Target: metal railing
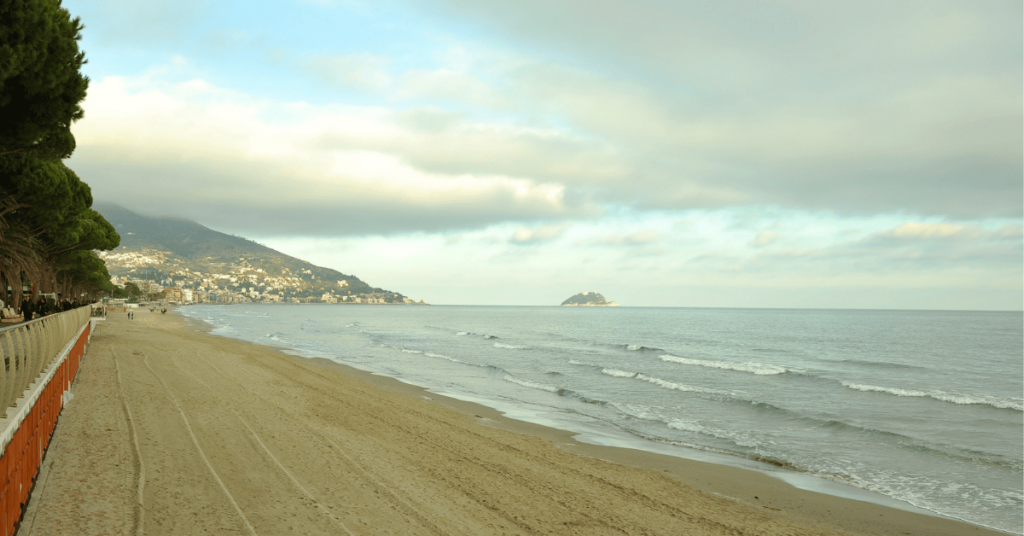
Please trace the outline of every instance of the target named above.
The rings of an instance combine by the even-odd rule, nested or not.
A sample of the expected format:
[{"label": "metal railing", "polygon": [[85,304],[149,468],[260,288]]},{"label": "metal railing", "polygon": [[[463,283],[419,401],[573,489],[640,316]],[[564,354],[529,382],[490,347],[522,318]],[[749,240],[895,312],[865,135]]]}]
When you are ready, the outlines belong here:
[{"label": "metal railing", "polygon": [[47,316],[0,330],[0,357],[3,365],[0,369],[0,419],[6,418],[8,409],[16,405],[17,400],[40,375],[74,337],[83,325],[90,320],[90,306],[86,306]]}]

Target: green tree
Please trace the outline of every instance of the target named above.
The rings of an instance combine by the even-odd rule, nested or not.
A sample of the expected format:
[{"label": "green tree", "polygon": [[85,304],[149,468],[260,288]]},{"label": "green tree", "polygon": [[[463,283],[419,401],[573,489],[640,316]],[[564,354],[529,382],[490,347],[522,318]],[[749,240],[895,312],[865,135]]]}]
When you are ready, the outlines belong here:
[{"label": "green tree", "polygon": [[0,154],[31,153],[39,157],[60,159],[69,157],[76,146],[70,125],[84,115],[80,105],[86,94],[88,79],[79,71],[86,60],[78,45],[83,27],[79,18],[72,18],[69,12],[61,6],[61,0],[0,0]]},{"label": "green tree", "polygon": [[124,290],[128,297],[132,301],[137,301],[143,294],[142,290],[134,283],[129,282],[124,285]]},{"label": "green tree", "polygon": [[86,94],[89,79],[80,72],[86,58],[78,46],[83,26],[78,18],[73,18],[58,0],[0,0],[0,191],[7,197],[0,201],[0,284],[10,284],[19,294],[23,281],[31,281],[37,290],[60,291],[66,295],[73,290],[110,288],[100,280],[107,274],[103,261],[90,251],[117,248],[119,236],[104,218],[91,209],[92,199],[90,188],[61,161],[72,154],[76,143],[69,127],[84,115],[80,104]]},{"label": "green tree", "polygon": [[21,208],[12,197],[0,199],[0,295],[5,294],[8,286],[12,288],[13,292],[12,296],[1,296],[10,303],[22,303],[22,274],[33,272],[39,264],[40,260],[35,241],[22,227],[17,226],[13,228],[6,222],[5,215]]},{"label": "green tree", "polygon": [[114,298],[127,298],[129,297],[126,291],[121,287],[111,284],[110,285],[107,290],[106,294]]},{"label": "green tree", "polygon": [[61,296],[71,298],[80,298],[84,294],[92,298],[111,291],[110,275],[103,260],[98,257],[94,251],[88,250],[75,250],[62,255],[56,266],[56,275],[61,284]]}]

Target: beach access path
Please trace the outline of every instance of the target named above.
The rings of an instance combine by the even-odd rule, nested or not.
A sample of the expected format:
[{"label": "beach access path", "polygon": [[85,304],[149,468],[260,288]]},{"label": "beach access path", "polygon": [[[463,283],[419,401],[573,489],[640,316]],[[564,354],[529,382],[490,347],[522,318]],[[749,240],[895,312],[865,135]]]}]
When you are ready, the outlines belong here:
[{"label": "beach access path", "polygon": [[214,336],[178,315],[138,311],[135,321],[115,313],[98,325],[51,444],[21,526],[20,535],[329,534],[333,535],[650,534],[670,535],[783,534],[856,534],[995,534],[970,525],[799,490],[761,473],[629,450],[586,445],[573,441],[568,433],[506,419],[488,408],[443,397],[398,382],[333,364],[286,355],[277,350]]}]

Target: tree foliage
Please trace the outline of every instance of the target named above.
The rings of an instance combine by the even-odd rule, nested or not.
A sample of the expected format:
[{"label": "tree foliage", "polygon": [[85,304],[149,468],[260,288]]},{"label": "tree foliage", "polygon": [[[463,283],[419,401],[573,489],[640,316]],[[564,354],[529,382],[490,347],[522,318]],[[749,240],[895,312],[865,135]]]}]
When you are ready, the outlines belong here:
[{"label": "tree foliage", "polygon": [[108,290],[110,286],[107,268],[93,250],[109,250],[118,246],[120,239],[112,225],[92,209],[91,189],[63,162],[75,149],[75,141],[70,129],[73,122],[83,117],[82,103],[89,81],[80,70],[86,59],[78,47],[83,26],[78,18],[73,18],[58,0],[0,0],[0,280],[0,293],[10,285],[18,302],[23,283],[31,282],[36,291],[57,291],[68,297]]},{"label": "tree foliage", "polygon": [[0,0],[0,142],[1,152],[31,152],[39,156],[61,159],[70,156],[76,146],[69,126],[84,115],[80,103],[86,95],[88,80],[79,70],[86,60],[78,47],[82,28],[80,19],[71,17],[59,0]]},{"label": "tree foliage", "polygon": [[129,282],[124,285],[124,292],[131,301],[137,301],[143,294],[142,290],[134,283]]}]

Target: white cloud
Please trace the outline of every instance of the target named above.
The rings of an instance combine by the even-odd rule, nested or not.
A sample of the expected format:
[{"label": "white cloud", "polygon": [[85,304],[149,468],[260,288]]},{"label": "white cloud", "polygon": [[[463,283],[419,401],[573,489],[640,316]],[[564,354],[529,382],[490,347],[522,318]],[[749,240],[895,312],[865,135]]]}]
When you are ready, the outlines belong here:
[{"label": "white cloud", "polygon": [[522,244],[530,244],[551,241],[562,236],[571,224],[567,223],[561,223],[559,224],[547,224],[531,228],[521,227],[517,228],[509,239],[511,243]]},{"label": "white cloud", "polygon": [[[541,166],[535,161],[558,158],[520,140],[560,137],[559,131],[544,132],[505,126],[461,122],[439,134],[409,122],[409,112],[397,112],[374,106],[319,106],[301,102],[281,103],[214,86],[201,79],[166,81],[159,72],[139,77],[109,77],[94,83],[84,107],[88,118],[75,127],[79,146],[73,165],[89,175],[96,197],[128,204],[161,204],[214,210],[217,205],[252,211],[255,219],[269,220],[284,217],[279,211],[342,211],[393,222],[380,230],[426,228],[432,221],[435,226],[464,226],[471,222],[591,214],[597,209],[565,202],[565,185],[527,173],[508,175],[484,164],[491,158],[517,161],[528,168]],[[420,159],[445,159],[444,152],[469,151],[480,165],[418,167]],[[306,234],[323,232],[324,218],[308,218],[308,227],[283,226],[281,232]],[[142,173],[139,181],[121,182],[125,174]],[[329,232],[347,232],[334,226]],[[367,232],[364,227],[349,232]]]},{"label": "white cloud", "polygon": [[774,231],[761,231],[749,244],[752,247],[758,248],[767,246],[778,241],[782,236],[781,234]]},{"label": "white cloud", "polygon": [[388,58],[379,55],[368,53],[351,53],[351,54],[317,57],[308,61],[305,67],[315,76],[333,84],[365,90],[379,90],[388,88],[392,82],[391,77],[387,69]]},{"label": "white cloud", "polygon": [[922,10],[911,5],[874,7],[804,2],[737,7],[719,3],[603,2],[599,10],[582,1],[548,2],[443,1],[439,12],[476,30],[495,33],[524,51],[471,71],[483,80],[502,75],[489,100],[524,117],[536,114],[558,118],[575,130],[616,148],[625,171],[615,177],[616,187],[594,193],[607,201],[625,196],[638,205],[668,209],[763,204],[854,213],[907,212],[963,218],[1020,215],[1024,107],[1020,99],[1019,24],[1020,6],[945,4]]},{"label": "white cloud", "polygon": [[626,246],[648,245],[656,243],[662,236],[656,231],[646,229],[628,233],[613,233],[602,236],[596,239],[594,243],[599,245]]},{"label": "white cloud", "polygon": [[899,238],[944,238],[956,236],[976,236],[979,232],[979,228],[949,223],[929,223],[909,222],[881,234],[884,236]]},{"label": "white cloud", "polygon": [[309,260],[353,272],[379,285],[438,302],[557,303],[580,287],[597,289],[624,303],[658,305],[842,306],[880,304],[914,307],[939,304],[930,289],[957,292],[962,306],[975,307],[974,294],[1016,308],[1021,296],[1022,133],[1020,3],[845,4],[803,1],[737,6],[729,3],[446,0],[426,3],[303,0],[298,3],[252,3],[241,20],[228,7],[206,1],[176,3],[82,2],[92,80],[85,119],[74,126],[80,146],[70,164],[93,188],[94,196],[146,212],[189,217],[220,230],[307,249]]}]

